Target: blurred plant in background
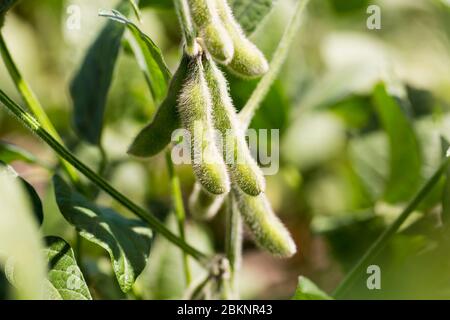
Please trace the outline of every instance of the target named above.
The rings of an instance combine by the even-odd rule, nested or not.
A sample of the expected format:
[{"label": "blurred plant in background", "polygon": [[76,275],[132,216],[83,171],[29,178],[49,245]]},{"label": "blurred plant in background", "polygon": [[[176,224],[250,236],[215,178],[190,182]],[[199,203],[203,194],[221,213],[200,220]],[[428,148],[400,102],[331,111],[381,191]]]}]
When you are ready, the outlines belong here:
[{"label": "blurred plant in background", "polygon": [[[314,286],[321,294],[308,296],[297,290],[296,297],[319,298],[325,292],[330,294],[374,242],[399,215],[438,168],[445,157],[450,136],[450,6],[446,0],[410,0],[327,0],[310,2],[283,68],[252,121],[251,128],[281,129],[281,165],[278,175],[267,177],[267,194],[275,210],[290,230],[299,248],[299,253],[290,260],[278,260],[258,250],[245,234],[242,271],[238,281],[242,298],[290,299],[295,293],[299,275],[311,279],[315,285],[301,277],[299,288]],[[91,168],[102,167],[104,177],[123,194],[143,207],[151,209],[173,232],[177,233],[177,223],[172,214],[171,178],[167,169],[164,154],[143,162],[127,156],[127,149],[135,136],[154,114],[158,106],[131,51],[128,30],[123,39],[107,100],[101,143],[103,151],[79,140],[72,128],[73,102],[69,91],[70,85],[89,47],[108,20],[98,16],[99,9],[112,9],[116,3],[104,0],[87,1],[23,0],[8,14],[2,33],[18,65],[69,148]],[[49,149],[4,112],[0,112],[0,160],[12,164],[15,170],[36,189],[42,201],[44,217],[40,232],[44,236],[58,236],[67,240],[76,252],[82,246],[83,260],[78,261],[92,297],[98,299],[132,298],[155,299],[182,298],[186,288],[182,252],[158,234],[153,241],[148,263],[129,294],[120,290],[107,254],[92,243],[77,237],[74,229],[62,218],[55,200],[50,168],[58,162]],[[363,272],[339,298],[377,299],[388,298],[450,298],[450,248],[448,223],[450,182],[443,175],[371,264],[381,266],[382,290],[368,290],[366,285],[367,273]],[[135,22],[160,48],[171,71],[175,71],[180,57],[181,34],[171,1],[142,1],[142,23]],[[271,61],[296,1],[278,0],[269,15],[256,26],[251,38]],[[186,239],[190,244],[208,254],[223,251],[225,238],[225,209],[210,223],[200,223],[187,216]],[[245,105],[259,80],[245,81],[227,73],[233,99],[238,110]],[[4,66],[0,63],[0,88],[15,101],[22,101]],[[182,166],[177,168],[185,201],[192,190],[194,182],[191,168]],[[366,10],[370,4],[379,5],[382,13],[380,30],[367,30],[366,22],[370,15]],[[132,216],[101,191],[97,203],[121,213],[128,218]],[[78,6],[80,13],[79,29],[68,28],[69,6]],[[194,278],[201,278],[204,272],[193,260],[189,260]],[[7,295],[7,274],[0,274],[0,295]],[[2,183],[2,201],[7,198],[8,186]],[[48,238],[51,247],[66,244]],[[13,152],[11,144],[31,153]],[[235,13],[239,17],[239,6],[234,5]],[[92,194],[100,192],[92,186]]]}]

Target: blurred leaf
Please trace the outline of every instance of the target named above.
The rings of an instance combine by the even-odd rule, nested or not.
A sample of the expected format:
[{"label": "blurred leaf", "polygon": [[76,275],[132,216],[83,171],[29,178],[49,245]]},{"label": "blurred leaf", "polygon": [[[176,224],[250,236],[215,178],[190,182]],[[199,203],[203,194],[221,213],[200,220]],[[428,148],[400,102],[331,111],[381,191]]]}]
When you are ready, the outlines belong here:
[{"label": "blurred leaf", "polygon": [[407,200],[416,192],[421,182],[422,157],[420,148],[417,137],[412,124],[400,106],[394,98],[388,94],[384,84],[379,84],[374,88],[373,99],[375,108],[382,124],[389,138],[390,162],[390,175],[384,193],[385,200],[389,202],[395,202]]},{"label": "blurred leaf", "polygon": [[5,170],[0,170],[0,201],[1,205],[0,216],[0,261],[5,267],[6,274],[9,281],[15,288],[16,298],[23,299],[43,299],[43,288],[46,278],[46,265],[41,253],[43,248],[37,224],[32,215],[30,203],[24,188],[18,180],[12,175]]},{"label": "blurred leaf", "polygon": [[377,121],[374,111],[371,107],[370,97],[365,95],[350,95],[341,100],[336,103],[326,107],[326,108],[334,113],[338,116],[345,122],[346,126],[349,130],[356,129],[361,131],[365,133],[376,128],[377,129]]},{"label": "blurred leaf", "polygon": [[372,200],[375,201],[381,197],[385,188],[389,174],[388,138],[384,132],[377,131],[373,133],[364,135],[351,139],[348,146],[349,154],[354,170],[362,181],[371,196]]},{"label": "blurred leaf", "polygon": [[369,212],[365,215],[353,214],[354,213],[349,214],[350,218],[336,219],[333,221],[327,221],[328,226],[321,226],[324,229],[323,234],[327,239],[332,251],[333,255],[340,263],[345,271],[350,270],[366,251],[385,229],[385,222],[382,217],[376,216],[372,213]]},{"label": "blurred leaf", "polygon": [[3,161],[4,163],[9,164],[13,162],[14,161],[22,161],[28,163],[34,163],[38,162],[37,158],[26,150],[16,146],[15,145],[4,142],[0,142],[0,161]]},{"label": "blurred leaf", "polygon": [[39,225],[41,226],[44,218],[43,207],[41,200],[39,196],[32,185],[27,182],[26,180],[19,176],[15,170],[11,167],[5,164],[0,160],[0,171],[3,175],[6,172],[17,178],[25,189],[26,192],[31,203],[35,218]]},{"label": "blurred leaf", "polygon": [[152,232],[145,224],[138,220],[127,219],[108,208],[99,207],[89,201],[81,195],[71,190],[69,186],[57,175],[53,179],[55,187],[56,200],[59,208],[65,219],[79,230],[81,236],[105,249],[109,253],[115,274],[122,289],[125,293],[131,289],[135,281],[146,265],[152,241]]},{"label": "blurred leaf", "polygon": [[271,10],[275,1],[273,0],[229,0],[233,10],[236,19],[242,27],[247,34],[249,34],[253,32]]},{"label": "blurred leaf", "polygon": [[153,97],[156,104],[159,104],[167,94],[167,91],[171,75],[162,55],[161,51],[151,39],[145,34],[131,21],[117,11],[113,10],[112,13],[108,12],[100,13],[101,16],[107,17],[113,20],[126,25],[133,37],[129,39],[129,43],[135,55],[137,61],[144,75]]},{"label": "blurred leaf", "polygon": [[328,0],[330,3],[333,9],[338,13],[350,13],[356,11],[358,12],[365,11],[369,5],[369,0]]},{"label": "blurred leaf", "polygon": [[[103,120],[106,102],[121,44],[122,37],[125,29],[124,25],[109,21],[103,28],[87,52],[81,67],[72,81],[70,88],[70,92],[74,105],[74,122],[75,128],[81,138],[92,144],[99,144],[100,142],[103,125]],[[119,11],[129,13],[129,3],[123,0],[118,7]]]},{"label": "blurred leaf", "polygon": [[19,0],[2,0],[0,3],[0,28],[2,27],[4,22],[4,18],[8,10],[10,10],[13,6],[19,2]]},{"label": "blurred leaf", "polygon": [[157,8],[165,8],[163,9],[173,8],[173,1],[163,0],[140,0],[139,3],[139,7],[142,8],[152,7]]},{"label": "blurred leaf", "polygon": [[86,284],[82,273],[76,262],[73,250],[67,242],[61,238],[55,237],[46,237],[47,248],[44,250],[49,264],[48,279],[47,298],[53,300],[92,300],[89,290]]},{"label": "blurred leaf", "polygon": [[297,289],[293,298],[291,299],[296,300],[331,300],[333,299],[315,285],[312,281],[305,277],[301,276],[300,275],[298,282],[298,284]]},{"label": "blurred leaf", "polygon": [[[444,225],[448,225],[450,221],[450,166],[447,166],[447,168],[445,178],[445,183],[442,194],[442,212],[441,216],[442,222]],[[450,151],[450,145],[446,139],[445,138],[441,138],[443,157],[447,157],[449,156],[448,152]]]},{"label": "blurred leaf", "polygon": [[172,79],[167,97],[162,103],[156,113],[152,122],[139,133],[130,147],[128,153],[135,156],[142,157],[150,157],[155,155],[162,151],[171,141],[173,132],[180,127],[180,121],[177,109],[177,103],[178,95],[183,85],[188,69],[189,58],[187,56],[183,56],[177,71]]}]

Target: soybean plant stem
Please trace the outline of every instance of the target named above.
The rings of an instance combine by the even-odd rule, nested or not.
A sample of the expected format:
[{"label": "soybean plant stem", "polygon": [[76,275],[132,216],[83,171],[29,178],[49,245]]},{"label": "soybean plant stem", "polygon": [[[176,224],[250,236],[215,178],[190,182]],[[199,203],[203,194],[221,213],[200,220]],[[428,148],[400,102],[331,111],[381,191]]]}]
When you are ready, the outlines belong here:
[{"label": "soybean plant stem", "polygon": [[[13,59],[8,49],[1,32],[0,33],[0,53],[7,69],[16,87],[29,109],[41,124],[58,142],[62,143],[62,140],[38,100],[36,96],[28,84],[22,76]],[[80,189],[80,182],[77,173],[69,164],[62,160],[61,163],[64,169],[73,183]]]},{"label": "soybean plant stem", "polygon": [[50,134],[47,130],[43,128],[37,120],[13,101],[0,89],[0,101],[20,122],[34,133],[40,138],[60,156],[64,160],[84,175],[97,186],[133,213],[148,223],[148,224],[155,232],[159,233],[167,239],[197,260],[204,266],[207,267],[207,256],[188,244],[169,230],[154,216],[134,203],[114,188],[105,180],[84,164]]},{"label": "soybean plant stem", "polygon": [[227,214],[226,247],[226,254],[230,264],[230,286],[232,294],[234,299],[239,299],[239,291],[237,285],[237,273],[240,267],[242,251],[242,220],[239,212],[236,205],[234,197],[230,196],[227,202]]},{"label": "soybean plant stem", "polygon": [[309,0],[298,0],[293,16],[283,35],[283,36],[273,56],[269,70],[260,81],[246,104],[239,115],[242,122],[245,128],[249,126],[250,122],[256,111],[267,94],[270,88],[278,76],[281,69],[287,57],[291,45],[298,31],[304,11]]},{"label": "soybean plant stem", "polygon": [[192,21],[190,14],[190,10],[188,4],[186,0],[174,0],[174,4],[177,15],[178,15],[181,27],[186,43],[186,52],[191,55],[194,54],[196,45],[195,38],[195,33]]},{"label": "soybean plant stem", "polygon": [[[175,213],[177,218],[179,233],[180,238],[185,242],[185,223],[186,217],[184,205],[182,196],[180,180],[175,171],[170,152],[167,150],[166,156],[166,160],[170,178],[173,200]],[[188,255],[183,251],[183,260],[185,276],[186,281],[186,285],[189,286],[192,280],[191,271],[190,269]]]},{"label": "soybean plant stem", "polygon": [[432,190],[446,171],[449,165],[450,159],[446,158],[445,160],[434,174],[422,188],[415,197],[403,211],[401,214],[394,222],[371,246],[353,268],[333,293],[333,297],[337,299],[342,298],[355,281],[364,271],[367,267],[380,253],[410,215]]}]

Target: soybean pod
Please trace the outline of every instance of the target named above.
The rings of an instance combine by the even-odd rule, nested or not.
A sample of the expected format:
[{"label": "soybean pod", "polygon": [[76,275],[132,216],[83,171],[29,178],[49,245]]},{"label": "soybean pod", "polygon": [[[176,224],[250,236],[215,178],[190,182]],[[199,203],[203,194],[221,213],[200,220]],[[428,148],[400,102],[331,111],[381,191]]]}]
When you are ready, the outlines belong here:
[{"label": "soybean pod", "polygon": [[234,49],[233,42],[218,14],[218,9],[217,11],[215,0],[188,0],[190,10],[193,21],[198,30],[198,34],[203,41],[207,49],[214,58],[221,63],[228,64],[234,56]]},{"label": "soybean pod", "polygon": [[289,232],[276,215],[273,210],[265,194],[263,193],[256,197],[249,196],[241,191],[237,188],[233,187],[233,194],[237,201],[237,205],[240,212],[246,225],[251,232],[255,241],[259,247],[266,250],[276,257],[285,258],[293,256],[297,251],[296,246]]},{"label": "soybean pod", "polygon": [[187,130],[190,136],[191,157],[194,172],[198,180],[206,190],[213,194],[217,195],[228,193],[230,189],[230,182],[225,164],[221,154],[216,147],[211,115],[212,107],[212,103],[210,93],[205,79],[201,55],[192,58],[188,67],[188,74],[186,78],[178,100],[178,109],[183,127]]},{"label": "soybean pod", "polygon": [[225,161],[230,170],[232,180],[236,182],[240,189],[249,195],[256,196],[265,190],[265,180],[262,172],[253,158],[247,145],[245,140],[245,136],[238,118],[231,98],[229,92],[227,80],[212,60],[207,57],[204,60],[204,67],[206,79],[212,97],[213,115],[215,128],[220,132],[222,140],[223,152]]},{"label": "soybean pod", "polygon": [[230,71],[239,76],[246,78],[253,78],[258,77],[266,73],[269,69],[269,65],[266,59],[262,53],[245,35],[241,27],[234,17],[232,11],[227,2],[227,0],[212,0],[215,1],[219,16],[232,40],[234,48],[234,57],[228,65]]}]

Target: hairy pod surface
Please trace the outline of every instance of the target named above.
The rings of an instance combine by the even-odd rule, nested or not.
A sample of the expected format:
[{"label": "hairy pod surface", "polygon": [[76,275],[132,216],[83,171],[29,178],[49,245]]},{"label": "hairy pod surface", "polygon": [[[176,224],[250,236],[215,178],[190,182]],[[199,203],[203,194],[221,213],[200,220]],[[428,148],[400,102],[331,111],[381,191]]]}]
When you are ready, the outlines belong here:
[{"label": "hairy pod surface", "polygon": [[233,187],[233,193],[237,201],[237,205],[245,223],[253,235],[255,242],[262,248],[266,250],[275,256],[283,258],[287,258],[293,256],[297,251],[296,246],[289,232],[276,215],[273,210],[265,194],[263,193],[256,197],[250,196],[244,193],[237,188]]},{"label": "hairy pod surface", "polygon": [[227,2],[227,0],[214,0],[220,17],[234,45],[234,54],[233,58],[228,65],[230,71],[239,76],[246,78],[255,78],[261,76],[267,72],[269,68],[269,65],[266,59],[262,53],[244,34],[243,30],[234,17],[232,11]]},{"label": "hairy pod surface", "polygon": [[171,141],[171,138],[173,131],[181,127],[180,121],[177,108],[177,100],[184,83],[188,70],[188,66],[190,58],[186,55],[184,55],[176,72],[171,81],[167,96],[157,111],[152,122],[139,133],[132,144],[129,148],[128,153],[131,155],[139,157],[150,157],[155,155],[162,151]]},{"label": "hairy pod surface", "polygon": [[219,130],[222,137],[223,145],[223,152],[226,163],[230,169],[232,178],[242,190],[249,195],[256,196],[265,191],[265,180],[262,172],[253,158],[247,145],[245,140],[245,136],[240,124],[231,98],[229,94],[228,84],[226,79],[222,73],[211,59],[205,58],[204,63],[205,76],[211,93],[215,128]]},{"label": "hairy pod surface", "polygon": [[190,212],[196,219],[203,220],[209,220],[215,217],[219,211],[223,204],[226,197],[226,195],[214,195],[205,190],[199,183],[195,183],[193,191],[189,199],[188,203]]},{"label": "hairy pod surface", "polygon": [[222,156],[216,147],[211,115],[212,109],[212,103],[210,93],[206,81],[201,60],[201,55],[193,58],[188,67],[188,74],[178,100],[178,109],[183,127],[189,131],[191,140],[191,158],[195,175],[204,188],[213,194],[218,195],[228,193],[230,189],[230,182],[224,161]]},{"label": "hairy pod surface", "polygon": [[221,63],[229,64],[234,55],[234,49],[233,42],[227,30],[223,24],[218,14],[215,1],[213,0],[188,0],[188,2],[193,20],[199,31],[199,35],[202,39],[207,49],[214,58]]}]

